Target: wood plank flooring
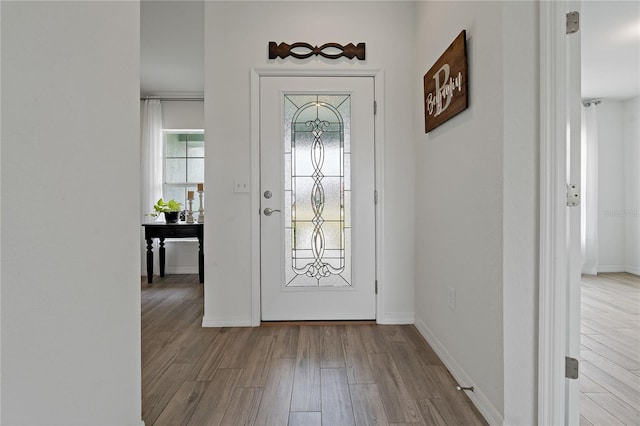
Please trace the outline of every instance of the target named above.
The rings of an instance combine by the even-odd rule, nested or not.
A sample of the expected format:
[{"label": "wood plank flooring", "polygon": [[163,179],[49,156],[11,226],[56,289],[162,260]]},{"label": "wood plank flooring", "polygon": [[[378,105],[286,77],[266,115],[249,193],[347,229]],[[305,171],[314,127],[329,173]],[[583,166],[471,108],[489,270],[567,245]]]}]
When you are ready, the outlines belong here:
[{"label": "wood plank flooring", "polygon": [[146,425],[255,425],[259,426],[296,425],[487,425],[464,393],[455,390],[455,383],[439,359],[413,326],[387,326],[345,323],[299,324],[250,328],[202,328],[203,288],[196,275],[175,275],[162,278],[155,277],[152,286],[142,279],[142,393],[143,419]]},{"label": "wood plank flooring", "polygon": [[640,277],[625,273],[603,273],[596,276],[582,276],[581,344],[580,385],[581,394],[580,423],[585,426],[612,425],[640,425]]}]

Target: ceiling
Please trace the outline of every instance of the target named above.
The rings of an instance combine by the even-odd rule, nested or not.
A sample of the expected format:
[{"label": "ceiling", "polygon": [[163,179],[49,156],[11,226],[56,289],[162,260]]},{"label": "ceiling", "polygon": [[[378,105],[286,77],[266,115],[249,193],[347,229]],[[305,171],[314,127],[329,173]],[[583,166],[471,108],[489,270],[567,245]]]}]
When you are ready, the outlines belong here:
[{"label": "ceiling", "polygon": [[161,96],[202,96],[204,89],[204,2],[184,0],[160,1],[142,0],[141,5],[141,79],[140,83],[142,96],[156,95]]},{"label": "ceiling", "polygon": [[581,9],[582,83],[582,95],[584,99],[613,99],[622,100],[632,98],[640,95],[640,1],[583,1]]},{"label": "ceiling", "polygon": [[[200,0],[143,0],[141,7],[141,95],[203,96],[204,88],[204,2]],[[640,95],[640,2],[619,0],[604,1],[583,0],[581,25],[582,63],[582,93],[584,99],[627,99]]]}]

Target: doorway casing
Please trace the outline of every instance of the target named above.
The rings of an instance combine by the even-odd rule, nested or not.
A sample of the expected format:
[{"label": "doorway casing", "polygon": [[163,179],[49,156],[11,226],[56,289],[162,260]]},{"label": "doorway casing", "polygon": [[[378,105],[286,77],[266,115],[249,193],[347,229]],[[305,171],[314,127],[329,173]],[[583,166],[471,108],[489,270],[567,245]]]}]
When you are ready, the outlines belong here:
[{"label": "doorway casing", "polygon": [[[374,81],[374,97],[377,107],[374,119],[375,189],[377,193],[377,202],[375,206],[376,252],[375,256],[377,289],[376,300],[376,321],[381,324],[393,322],[386,319],[384,307],[385,296],[384,273],[384,190],[384,126],[384,72],[379,69],[306,70],[280,69],[251,69],[250,75],[251,113],[251,175],[250,206],[252,214],[251,227],[251,326],[259,326],[261,321],[260,242],[260,88],[260,77],[372,77]],[[373,192],[370,197],[375,197]]]}]

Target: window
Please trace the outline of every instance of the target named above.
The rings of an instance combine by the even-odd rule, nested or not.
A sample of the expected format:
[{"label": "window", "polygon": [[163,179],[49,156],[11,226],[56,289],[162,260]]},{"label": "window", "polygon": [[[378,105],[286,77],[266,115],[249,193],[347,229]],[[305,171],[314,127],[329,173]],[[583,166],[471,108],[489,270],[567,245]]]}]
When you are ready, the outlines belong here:
[{"label": "window", "polygon": [[[187,191],[196,191],[198,183],[204,182],[204,130],[200,129],[192,130],[163,129],[164,149],[163,199],[168,200],[173,199],[182,204],[183,209],[189,208],[186,203],[187,197]],[[193,209],[197,210],[199,200],[195,195]]]}]

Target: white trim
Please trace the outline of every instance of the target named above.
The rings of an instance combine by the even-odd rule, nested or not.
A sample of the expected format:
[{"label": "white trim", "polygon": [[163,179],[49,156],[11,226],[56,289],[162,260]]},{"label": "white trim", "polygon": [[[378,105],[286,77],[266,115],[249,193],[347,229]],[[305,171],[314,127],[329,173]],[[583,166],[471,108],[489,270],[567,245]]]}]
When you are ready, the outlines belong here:
[{"label": "white trim", "polygon": [[415,316],[413,312],[399,313],[389,312],[378,316],[377,320],[377,324],[392,325],[399,325],[414,324],[415,320]]},{"label": "white trim", "polygon": [[250,196],[251,222],[250,226],[251,238],[251,253],[250,257],[251,271],[251,325],[255,327],[260,325],[261,319],[260,300],[260,216],[259,212],[260,206],[260,118],[260,79],[261,73],[255,69],[251,69],[250,74],[250,128],[251,150],[250,154],[251,170],[250,180],[251,184]]},{"label": "white trim", "polygon": [[251,318],[246,317],[242,316],[234,317],[218,318],[205,315],[202,321],[202,327],[206,328],[215,327],[251,327],[253,326]]},{"label": "white trim", "polygon": [[597,270],[598,273],[608,273],[625,272],[627,268],[623,265],[598,265]]},{"label": "white trim", "polygon": [[539,332],[538,355],[538,425],[564,425],[566,403],[564,369],[564,359],[567,340],[567,254],[566,234],[567,230],[565,210],[566,154],[565,150],[566,128],[566,109],[565,54],[565,2],[541,1],[540,7],[540,238]]},{"label": "white trim", "polygon": [[251,280],[251,326],[259,326],[261,321],[260,304],[260,220],[259,212],[260,200],[260,125],[259,121],[260,113],[260,77],[374,77],[374,98],[377,103],[377,113],[375,117],[375,183],[378,194],[378,203],[376,207],[376,275],[379,287],[376,304],[376,319],[384,316],[384,271],[383,267],[384,259],[384,228],[383,224],[384,200],[384,172],[383,168],[384,152],[384,72],[379,69],[372,69],[312,70],[285,69],[273,68],[251,68],[250,73],[250,89],[251,103],[250,107],[251,149],[251,203]]},{"label": "white trim", "polygon": [[485,419],[491,425],[504,425],[504,419],[501,414],[467,373],[432,332],[426,324],[421,319],[417,319],[415,326],[439,357],[459,385],[467,387],[474,386],[474,392],[466,392],[466,394]]},{"label": "white trim", "polygon": [[625,272],[640,276],[640,267],[630,266],[626,266],[625,268]]},{"label": "white trim", "polygon": [[175,266],[177,267],[165,268],[165,274],[198,274],[199,272],[198,268],[197,266],[193,267],[183,266]]},{"label": "white trim", "polygon": [[[376,103],[376,114],[374,118],[375,134],[374,133],[375,143],[375,184],[378,195],[378,202],[376,206],[376,277],[378,284],[378,293],[376,299],[376,319],[379,324],[381,318],[386,321],[392,319],[394,314],[387,314],[385,310],[385,301],[387,297],[386,284],[384,271],[385,257],[384,251],[385,245],[384,207],[385,203],[384,168],[384,138],[385,132],[384,123],[385,109],[384,86],[384,72],[381,70],[376,70],[371,72],[374,79],[374,99]],[[411,312],[411,322],[407,323],[413,323],[414,312]],[[400,324],[405,324],[405,322],[397,322]],[[383,322],[389,325],[390,322]]]}]

